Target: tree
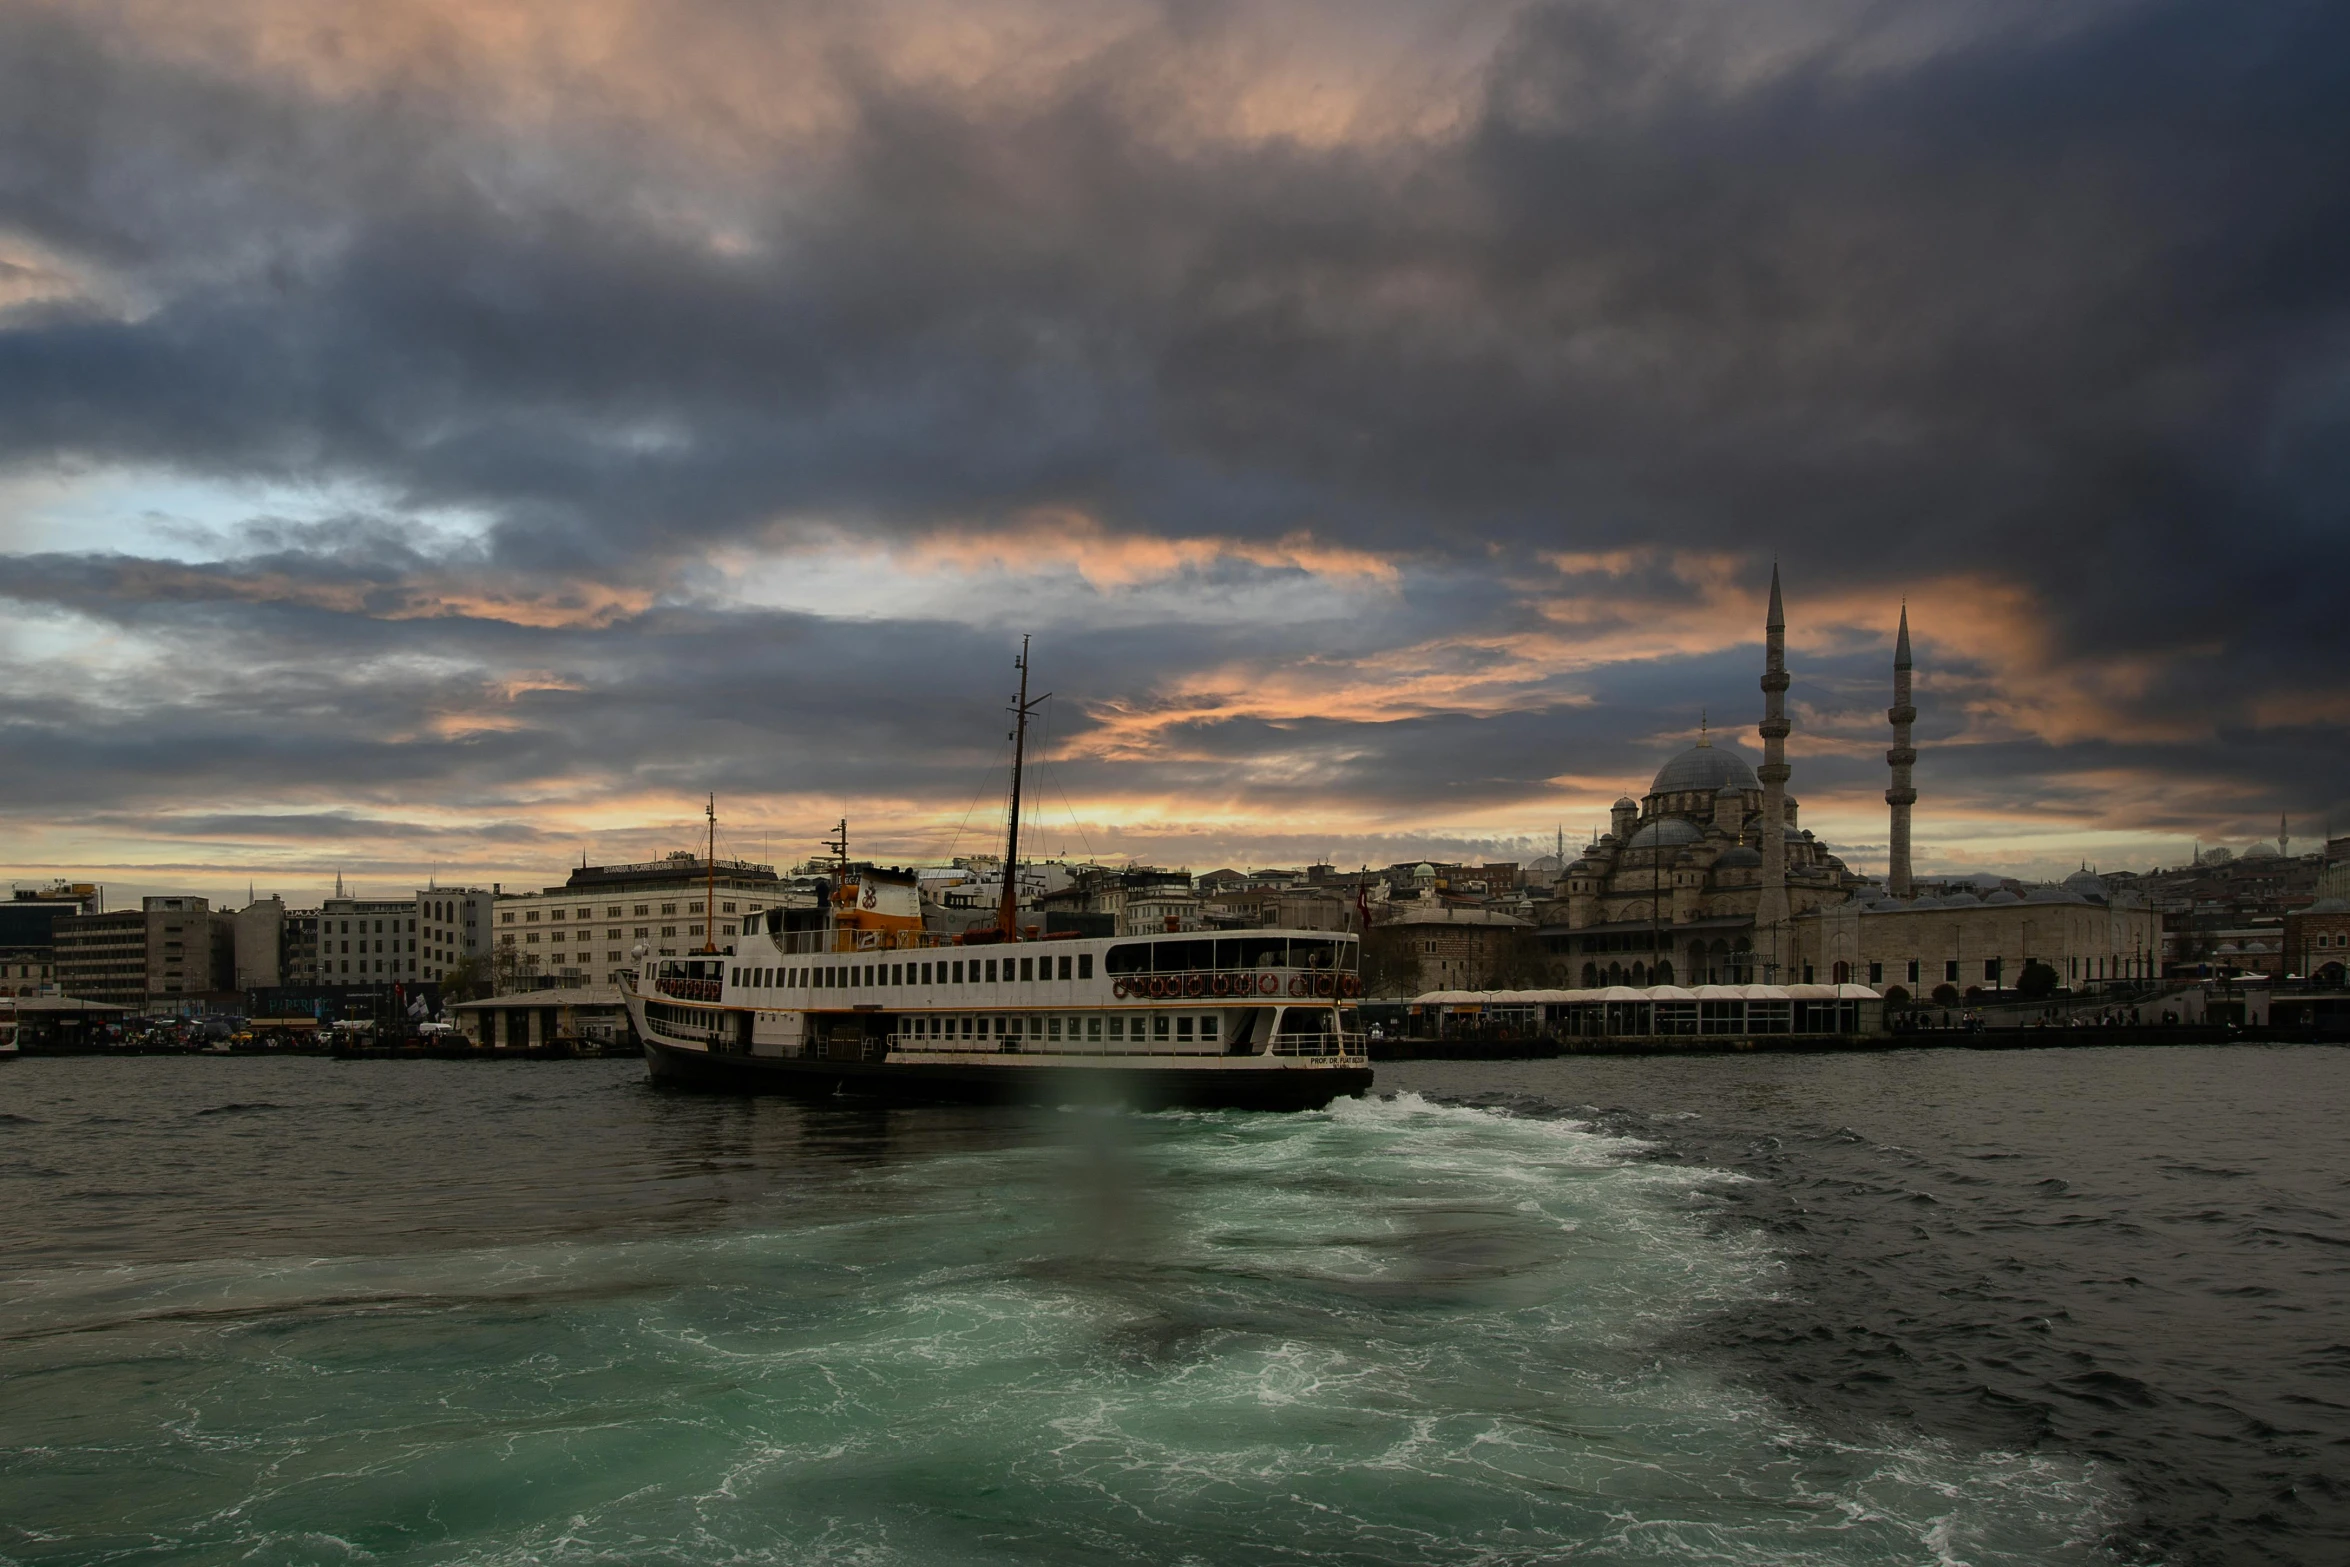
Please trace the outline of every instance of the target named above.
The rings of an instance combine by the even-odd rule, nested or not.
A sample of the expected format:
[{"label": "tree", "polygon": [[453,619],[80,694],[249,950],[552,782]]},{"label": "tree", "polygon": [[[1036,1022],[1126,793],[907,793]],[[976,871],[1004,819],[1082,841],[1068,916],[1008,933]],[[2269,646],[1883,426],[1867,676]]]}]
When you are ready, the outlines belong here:
[{"label": "tree", "polygon": [[1935,1004],[1946,1007],[1957,1004],[1962,997],[1954,984],[1944,983],[1935,987],[1931,994],[1931,998]]},{"label": "tree", "polygon": [[1905,1011],[1913,1006],[1913,998],[1904,986],[1896,984],[1887,988],[1883,997],[1885,1007],[1888,1012]]},{"label": "tree", "polygon": [[1366,996],[1395,998],[1417,993],[1419,973],[1417,959],[1407,933],[1400,928],[1373,928],[1362,936],[1360,957],[1362,982]]},{"label": "tree", "polygon": [[478,954],[464,958],[450,967],[441,979],[443,1002],[459,1002],[488,996],[491,990],[488,960]]},{"label": "tree", "polygon": [[2044,1000],[2053,995],[2058,987],[2059,977],[2051,965],[2035,960],[2027,962],[2018,978],[2016,988],[2022,998],[2035,1001]]}]

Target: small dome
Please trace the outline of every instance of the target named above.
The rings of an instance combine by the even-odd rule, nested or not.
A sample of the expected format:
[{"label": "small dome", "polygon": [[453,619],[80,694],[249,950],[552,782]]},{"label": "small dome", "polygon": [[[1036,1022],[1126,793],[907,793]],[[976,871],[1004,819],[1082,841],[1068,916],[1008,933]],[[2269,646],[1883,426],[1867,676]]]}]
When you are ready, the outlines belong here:
[{"label": "small dome", "polygon": [[2265,842],[2257,842],[2244,851],[2240,857],[2244,859],[2274,859],[2280,856],[2273,844]]},{"label": "small dome", "polygon": [[1638,811],[1638,802],[1628,796],[1618,797],[1614,804],[1614,809]]},{"label": "small dome", "polygon": [[2102,898],[2107,896],[2109,889],[2101,877],[2085,868],[2065,877],[2061,886],[2085,898],[2090,897]]},{"label": "small dome", "polygon": [[1668,761],[1655,777],[1651,787],[1651,794],[1694,792],[1717,793],[1725,789],[1736,791],[1759,791],[1760,784],[1748,763],[1734,751],[1702,742]]},{"label": "small dome", "polygon": [[2004,906],[2021,904],[2024,900],[2012,891],[2002,889],[1991,894],[1982,901],[1987,906]]},{"label": "small dome", "polygon": [[1684,845],[1702,841],[1703,834],[1695,825],[1678,817],[1662,817],[1650,821],[1633,834],[1626,848],[1637,849]]},{"label": "small dome", "polygon": [[1762,855],[1756,849],[1741,845],[1732,848],[1722,854],[1715,862],[1716,869],[1760,868],[1763,863]]}]

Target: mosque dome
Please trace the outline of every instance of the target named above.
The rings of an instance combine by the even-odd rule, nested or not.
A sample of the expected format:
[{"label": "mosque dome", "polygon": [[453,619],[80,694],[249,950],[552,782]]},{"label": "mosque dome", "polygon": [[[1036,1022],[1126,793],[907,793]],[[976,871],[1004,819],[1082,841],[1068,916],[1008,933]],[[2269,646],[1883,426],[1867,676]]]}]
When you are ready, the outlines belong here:
[{"label": "mosque dome", "polygon": [[1762,857],[1756,849],[1742,845],[1729,849],[1714,862],[1717,869],[1759,868],[1763,862]]},{"label": "mosque dome", "polygon": [[1625,809],[1637,811],[1639,803],[1628,796],[1621,796],[1614,803],[1614,809]]},{"label": "mosque dome", "polygon": [[2242,852],[2240,859],[2272,859],[2280,857],[2277,850],[2272,844],[2264,842],[2257,842]]},{"label": "mosque dome", "polygon": [[1702,841],[1703,834],[1694,824],[1676,817],[1660,817],[1650,821],[1633,834],[1625,846],[1629,849],[1642,849],[1690,844]]},{"label": "mosque dome", "polygon": [[1713,795],[1723,790],[1758,791],[1761,787],[1750,765],[1734,751],[1704,743],[1692,747],[1667,762],[1653,780],[1650,794],[1701,792]]},{"label": "mosque dome", "polygon": [[2109,891],[2107,885],[2099,875],[2084,868],[2066,877],[2062,884],[2064,888],[2085,898],[2105,898]]},{"label": "mosque dome", "polygon": [[2024,900],[2012,891],[2003,889],[1992,893],[1983,900],[1985,905],[1998,905],[2003,906],[2021,904]]}]

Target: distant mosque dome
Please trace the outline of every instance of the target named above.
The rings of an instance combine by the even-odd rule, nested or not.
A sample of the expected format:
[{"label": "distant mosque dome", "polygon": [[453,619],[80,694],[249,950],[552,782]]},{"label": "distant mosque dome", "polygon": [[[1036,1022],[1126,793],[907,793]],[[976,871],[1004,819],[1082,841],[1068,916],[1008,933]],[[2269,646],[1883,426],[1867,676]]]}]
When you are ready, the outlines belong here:
[{"label": "distant mosque dome", "polygon": [[1984,905],[1998,905],[2002,906],[2019,904],[2025,901],[2012,891],[2004,888],[1992,893],[1983,900]]},{"label": "distant mosque dome", "polygon": [[1701,742],[1668,761],[1655,777],[1650,790],[1651,795],[1697,792],[1716,794],[1723,790],[1758,791],[1762,788],[1751,766],[1733,750]]},{"label": "distant mosque dome", "polygon": [[1742,845],[1729,849],[1715,861],[1716,869],[1759,868],[1763,863],[1762,855],[1756,849]]},{"label": "distant mosque dome", "polygon": [[2244,859],[2271,859],[2279,857],[2279,853],[2273,844],[2265,842],[2256,842],[2244,851],[2240,857]]},{"label": "distant mosque dome", "polygon": [[2099,875],[2084,868],[2066,877],[2062,884],[2064,888],[2085,898],[2106,898],[2110,889]]}]

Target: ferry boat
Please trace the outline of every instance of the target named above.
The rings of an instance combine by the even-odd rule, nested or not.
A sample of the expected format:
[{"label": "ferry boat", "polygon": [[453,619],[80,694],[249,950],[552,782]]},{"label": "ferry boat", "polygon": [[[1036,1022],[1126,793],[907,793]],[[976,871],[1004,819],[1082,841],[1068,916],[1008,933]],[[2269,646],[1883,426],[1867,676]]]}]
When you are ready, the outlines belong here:
[{"label": "ferry boat", "polygon": [[913,874],[847,863],[845,831],[815,908],[772,908],[753,918],[732,948],[661,959],[622,973],[622,990],[655,1082],[720,1089],[1040,1103],[1105,1102],[1144,1107],[1316,1108],[1371,1087],[1373,1076],[1354,1002],[1360,992],[1357,934],[1273,929],[1101,936],[1050,935],[1017,920],[1019,777],[1028,711],[1024,644],[1004,889],[995,924],[954,934],[926,928]]}]

